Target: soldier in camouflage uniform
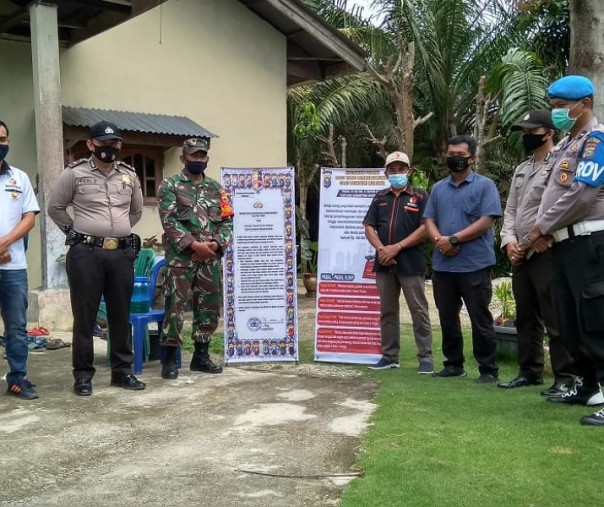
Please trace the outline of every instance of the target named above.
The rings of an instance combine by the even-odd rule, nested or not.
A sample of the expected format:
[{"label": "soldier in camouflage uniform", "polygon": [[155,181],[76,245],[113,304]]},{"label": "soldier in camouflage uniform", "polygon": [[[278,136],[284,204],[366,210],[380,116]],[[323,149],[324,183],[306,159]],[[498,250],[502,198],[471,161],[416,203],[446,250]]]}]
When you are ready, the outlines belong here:
[{"label": "soldier in camouflage uniform", "polygon": [[164,179],[160,187],[158,199],[160,219],[164,230],[163,241],[166,254],[166,276],[164,285],[166,318],[164,322],[162,342],[166,352],[162,369],[162,379],[177,379],[177,348],[182,345],[181,334],[183,323],[184,304],[192,297],[193,317],[192,334],[195,350],[190,366],[190,370],[221,374],[222,368],[211,361],[208,350],[212,335],[218,326],[220,303],[220,258],[231,241],[233,212],[228,195],[217,182],[204,175],[208,160],[208,141],[202,137],[185,140],[180,160],[185,165],[181,173]]}]

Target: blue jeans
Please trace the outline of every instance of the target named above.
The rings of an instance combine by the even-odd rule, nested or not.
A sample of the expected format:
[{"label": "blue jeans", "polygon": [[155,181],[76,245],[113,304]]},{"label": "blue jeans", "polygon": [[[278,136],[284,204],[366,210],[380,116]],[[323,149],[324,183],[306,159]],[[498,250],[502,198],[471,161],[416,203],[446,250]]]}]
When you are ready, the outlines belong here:
[{"label": "blue jeans", "polygon": [[6,343],[6,352],[10,370],[7,376],[7,382],[18,381],[26,377],[27,370],[28,345],[26,339],[27,333],[26,329],[27,323],[26,314],[28,303],[27,270],[0,270],[0,309],[4,324]]}]

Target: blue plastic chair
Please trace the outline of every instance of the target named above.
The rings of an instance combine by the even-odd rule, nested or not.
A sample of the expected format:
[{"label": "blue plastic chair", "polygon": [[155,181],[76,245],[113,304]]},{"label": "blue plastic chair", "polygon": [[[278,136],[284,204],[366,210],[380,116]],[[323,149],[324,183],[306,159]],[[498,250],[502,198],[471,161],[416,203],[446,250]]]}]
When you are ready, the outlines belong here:
[{"label": "blue plastic chair", "polygon": [[[146,313],[131,313],[129,316],[129,321],[132,326],[134,357],[134,373],[139,376],[142,372],[143,368],[144,355],[148,356],[150,346],[147,327],[150,322],[157,322],[160,333],[165,314],[164,309],[151,309]],[[152,303],[155,297],[155,291],[160,271],[165,264],[165,259],[160,259],[153,267],[151,272],[149,288],[149,301]],[[164,347],[160,345],[160,359],[163,364]],[[178,349],[178,355],[177,359],[179,369],[181,366],[180,347]]]},{"label": "blue plastic chair", "polygon": [[[151,309],[145,313],[130,313],[129,317],[129,321],[132,327],[132,340],[134,356],[134,371],[135,375],[140,375],[143,370],[143,364],[144,360],[148,360],[150,352],[150,342],[148,330],[148,324],[151,322],[158,322],[158,339],[161,332],[162,325],[165,315],[164,309]],[[160,271],[165,264],[165,260],[163,258],[154,264],[150,274],[149,293],[149,300],[152,306],[155,295],[155,291]],[[104,302],[102,300],[97,316],[106,320],[106,311]],[[179,369],[181,366],[181,359],[180,348],[178,348],[177,362]],[[164,351],[164,347],[160,345],[160,360],[163,364]],[[107,360],[109,365],[109,341],[108,339],[107,352]],[[109,338],[110,331],[107,327],[107,338]]]}]

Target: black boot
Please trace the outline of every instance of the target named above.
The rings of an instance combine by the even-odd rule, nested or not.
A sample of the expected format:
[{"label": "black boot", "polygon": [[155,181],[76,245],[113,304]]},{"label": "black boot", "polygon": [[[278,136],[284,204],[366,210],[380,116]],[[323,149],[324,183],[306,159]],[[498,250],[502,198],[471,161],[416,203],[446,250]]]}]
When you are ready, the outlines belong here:
[{"label": "black boot", "polygon": [[178,376],[177,355],[178,351],[178,347],[170,346],[164,346],[164,354],[161,375],[162,379],[176,379]]},{"label": "black boot", "polygon": [[195,349],[190,366],[190,371],[200,371],[213,374],[222,373],[223,369],[222,367],[213,363],[209,355],[209,343],[195,342]]}]

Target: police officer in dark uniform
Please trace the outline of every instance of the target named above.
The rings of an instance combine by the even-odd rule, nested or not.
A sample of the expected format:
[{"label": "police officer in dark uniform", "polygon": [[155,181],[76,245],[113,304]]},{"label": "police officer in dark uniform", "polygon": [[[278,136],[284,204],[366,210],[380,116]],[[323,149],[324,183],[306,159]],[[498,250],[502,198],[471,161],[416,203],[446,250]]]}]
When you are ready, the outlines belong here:
[{"label": "police officer in dark uniform", "polygon": [[[593,97],[594,87],[590,80],[582,76],[567,76],[552,83],[548,89],[554,127],[569,132],[554,149],[550,165],[551,175],[543,195],[536,223],[530,233],[530,247],[542,252],[553,246],[553,265],[552,290],[562,334],[568,341],[567,346],[574,360],[574,368],[579,376],[573,389],[559,397],[547,399],[552,403],[593,406],[604,404],[604,399],[599,382],[604,378],[604,125],[598,123],[593,114]],[[604,426],[604,409],[580,419],[582,425]]]},{"label": "police officer in dark uniform", "polygon": [[513,267],[512,284],[517,310],[516,315],[519,373],[513,380],[497,384],[502,388],[511,389],[543,383],[544,360],[544,326],[548,333],[551,363],[555,381],[551,388],[541,392],[546,396],[560,396],[569,391],[574,383],[571,367],[572,361],[560,334],[556,314],[553,310],[551,290],[552,251],[537,253],[526,248],[528,243],[526,236],[536,221],[543,191],[550,175],[549,164],[554,143],[555,128],[551,119],[551,111],[544,109],[528,111],[510,130],[522,130],[524,148],[533,155],[520,163],[514,172],[506,205],[501,233],[501,248],[507,255]]},{"label": "police officer in dark uniform", "polygon": [[[94,365],[93,330],[101,298],[105,298],[110,334],[111,385],[131,390],[140,390],[146,387],[132,373],[133,354],[128,321],[133,284],[135,252],[131,227],[141,219],[143,199],[139,181],[133,168],[116,160],[122,145],[122,137],[117,127],[110,122],[99,122],[91,128],[87,147],[92,153],[90,158],[80,160],[68,166],[60,176],[51,194],[47,213],[66,234],[70,247],[66,260],[66,269],[70,288],[71,304],[74,318],[73,329],[73,369],[75,395],[86,396],[92,394],[92,381],[95,371]],[[66,210],[70,204],[73,208],[73,220]]]}]

